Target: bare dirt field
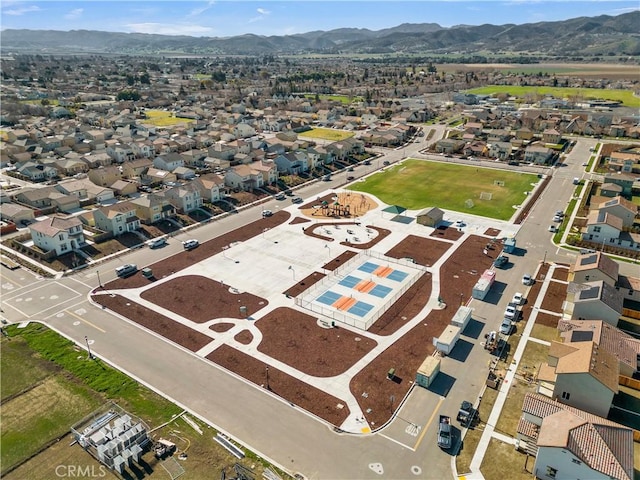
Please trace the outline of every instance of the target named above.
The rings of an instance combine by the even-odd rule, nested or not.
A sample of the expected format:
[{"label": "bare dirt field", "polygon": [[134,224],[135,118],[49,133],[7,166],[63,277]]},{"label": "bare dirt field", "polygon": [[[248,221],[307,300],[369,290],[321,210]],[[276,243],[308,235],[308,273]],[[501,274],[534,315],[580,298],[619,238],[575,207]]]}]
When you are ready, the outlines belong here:
[{"label": "bare dirt field", "polygon": [[[175,278],[142,293],[142,298],[197,323],[203,323],[216,318],[245,318],[252,315],[269,304],[266,300],[246,292],[237,292],[234,288],[219,281],[196,275],[189,275]],[[241,306],[245,308],[245,312],[239,311]]]},{"label": "bare dirt field", "polygon": [[567,294],[567,284],[553,281],[551,281],[548,286],[541,308],[552,312],[561,313],[563,312],[562,306]]},{"label": "bare dirt field", "polygon": [[303,409],[323,419],[333,425],[340,425],[349,416],[349,410],[342,404],[341,400],[304,382],[237,350],[226,345],[222,345],[205,358],[241,376],[249,381],[262,386],[295,406],[299,406]]},{"label": "bare dirt field", "polygon": [[100,295],[92,297],[94,301],[142,326],[163,336],[169,340],[183,347],[195,352],[210,342],[211,338],[207,336],[143,306],[118,295]]},{"label": "bare dirt field", "polygon": [[262,331],[263,339],[258,350],[282,362],[295,367],[307,374],[318,377],[327,377],[339,375],[370,351],[377,343],[371,339],[341,328],[325,328],[318,326],[317,318],[289,308],[278,308],[256,322],[256,326]]}]

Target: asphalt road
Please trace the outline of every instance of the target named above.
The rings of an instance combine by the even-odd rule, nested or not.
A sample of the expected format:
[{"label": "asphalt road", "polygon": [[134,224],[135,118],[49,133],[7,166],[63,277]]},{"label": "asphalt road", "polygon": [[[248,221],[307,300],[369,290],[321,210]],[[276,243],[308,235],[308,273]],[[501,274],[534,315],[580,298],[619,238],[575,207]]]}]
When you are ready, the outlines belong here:
[{"label": "asphalt road", "polygon": [[[554,212],[567,206],[573,192],[572,178],[584,174],[582,163],[587,160],[595,140],[580,140],[566,160],[567,166],[549,170],[553,177],[547,189],[539,199],[518,233],[518,247],[524,248],[524,256],[511,256],[513,268],[500,271],[500,281],[507,284],[503,292],[496,292],[491,302],[471,301],[480,330],[476,337],[461,337],[464,355],[444,358],[437,393],[416,387],[396,413],[394,420],[378,434],[363,436],[340,434],[303,411],[271,394],[230,374],[149,332],[89,303],[86,296],[98,283],[98,271],[103,284],[115,277],[114,267],[123,263],[135,263],[141,267],[182,249],[179,241],[194,237],[203,241],[236,228],[261,217],[261,207],[253,208],[175,237],[166,247],[157,250],[139,249],[92,269],[56,280],[40,278],[25,270],[9,271],[3,268],[1,280],[3,315],[10,321],[38,320],[44,322],[85,348],[85,336],[94,353],[246,445],[260,455],[292,472],[301,472],[308,478],[318,479],[423,478],[451,478],[451,454],[442,451],[434,444],[438,412],[448,414],[454,418],[461,400],[476,400],[486,376],[489,355],[480,345],[485,332],[498,328],[507,302],[515,292],[524,290],[520,280],[524,273],[532,273],[543,259],[571,263],[576,256],[556,248],[547,229]],[[318,182],[297,191],[304,198],[311,198],[330,187],[336,188],[346,183],[346,171],[334,175],[332,182]],[[420,157],[417,151],[425,146],[424,141],[402,149],[386,152],[385,160],[395,163],[408,156]],[[358,166],[352,174],[358,178],[379,169],[380,159],[373,161],[371,166]],[[288,201],[272,200],[261,206],[275,211]],[[402,399],[390,399],[395,408]],[[638,274],[636,265],[629,272]]]}]

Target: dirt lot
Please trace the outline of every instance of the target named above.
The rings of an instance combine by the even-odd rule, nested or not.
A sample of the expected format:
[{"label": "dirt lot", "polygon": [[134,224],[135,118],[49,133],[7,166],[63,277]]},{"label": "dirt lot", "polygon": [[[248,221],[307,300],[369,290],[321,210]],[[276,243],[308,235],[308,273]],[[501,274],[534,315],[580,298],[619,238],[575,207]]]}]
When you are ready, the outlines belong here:
[{"label": "dirt lot", "polygon": [[550,281],[543,301],[541,307],[544,310],[558,313],[562,313],[563,309],[562,308],[563,303],[566,299],[567,291],[567,284],[553,281]]},{"label": "dirt lot", "polygon": [[[197,323],[203,323],[213,319],[222,317],[235,318],[247,318],[268,304],[266,300],[246,292],[237,292],[233,287],[202,276],[190,275],[176,278],[143,292],[141,297],[146,300],[180,315]],[[246,312],[240,312],[240,306],[246,307]]]},{"label": "dirt lot", "polygon": [[[377,345],[375,341],[341,328],[328,328],[318,327],[317,318],[288,308],[278,308],[256,322],[257,326],[263,334],[263,339],[258,350],[286,364],[294,366],[307,374],[318,377],[327,377],[339,375],[356,362]],[[290,332],[295,328],[295,334]],[[299,360],[304,357],[304,361]]]},{"label": "dirt lot", "polygon": [[211,341],[211,338],[203,334],[183,325],[141,305],[130,301],[124,297],[117,295],[99,295],[92,298],[102,305],[159,334],[183,347],[195,352]]}]

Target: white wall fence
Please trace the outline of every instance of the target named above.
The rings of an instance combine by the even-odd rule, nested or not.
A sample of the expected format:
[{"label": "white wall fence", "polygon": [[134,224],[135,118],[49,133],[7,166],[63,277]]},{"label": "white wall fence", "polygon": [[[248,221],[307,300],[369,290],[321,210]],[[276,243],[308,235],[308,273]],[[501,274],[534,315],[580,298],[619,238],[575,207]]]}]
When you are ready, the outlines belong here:
[{"label": "white wall fence", "polygon": [[[399,259],[388,257],[378,252],[366,250],[347,261],[314,285],[301,296],[295,298],[295,304],[305,309],[326,317],[327,322],[336,321],[360,329],[367,330],[410,288],[428,271],[427,267],[416,264],[412,260],[403,258]],[[344,277],[343,273],[351,272],[357,264],[363,263],[368,258],[375,258],[388,265],[393,263],[421,272],[413,275],[400,289],[393,291],[393,295],[382,305],[376,307],[363,317],[343,312],[332,307],[313,302],[317,297],[330,286],[334,285]]]}]

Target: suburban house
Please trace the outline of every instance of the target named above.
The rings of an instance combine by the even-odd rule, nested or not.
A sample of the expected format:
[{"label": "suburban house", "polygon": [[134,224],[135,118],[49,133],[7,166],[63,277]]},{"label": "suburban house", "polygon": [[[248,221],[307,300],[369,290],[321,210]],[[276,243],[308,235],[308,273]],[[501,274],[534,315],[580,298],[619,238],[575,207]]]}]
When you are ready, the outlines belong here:
[{"label": "suburban house", "polygon": [[591,210],[588,215],[586,225],[583,229],[582,234],[582,240],[605,244],[606,243],[615,243],[619,237],[623,227],[622,219],[605,211]]},{"label": "suburban house", "polygon": [[464,148],[465,144],[464,140],[448,139],[440,139],[435,144],[435,148],[436,152],[441,153],[449,154],[456,153],[460,151]]},{"label": "suburban house", "polygon": [[225,184],[231,188],[249,191],[262,187],[264,184],[263,177],[261,173],[253,169],[250,165],[237,165],[229,168],[225,173]]},{"label": "suburban house", "polygon": [[632,226],[636,218],[638,211],[638,207],[632,202],[620,196],[604,201],[597,205],[597,211],[604,212],[613,215],[621,219],[623,228]]},{"label": "suburban house", "polygon": [[53,187],[63,194],[76,196],[80,200],[87,200],[92,202],[103,203],[114,199],[114,192],[110,188],[98,186],[91,182],[87,177],[83,179],[75,180],[70,180],[59,183]]},{"label": "suburban house", "polygon": [[444,212],[440,209],[436,207],[430,207],[425,209],[418,213],[416,219],[417,223],[426,226],[435,228],[442,221],[444,216]]},{"label": "suburban house", "polygon": [[262,176],[263,185],[271,185],[276,183],[278,179],[278,171],[275,163],[271,161],[260,160],[253,162],[249,165],[254,171]]},{"label": "suburban house", "polygon": [[12,222],[19,225],[26,223],[33,222],[35,218],[34,210],[32,208],[14,203],[2,203],[2,207],[0,209],[0,218],[3,220]]},{"label": "suburban house", "polygon": [[559,320],[558,329],[565,345],[570,344],[593,341],[602,349],[608,351],[617,358],[619,369],[618,374],[628,377],[634,376],[640,369],[640,340],[625,333],[621,330],[601,320]]},{"label": "suburban house", "polygon": [[542,142],[549,144],[559,144],[562,138],[562,134],[555,129],[551,128],[552,129],[545,129],[542,133]]},{"label": "suburban house", "polygon": [[538,144],[533,144],[525,148],[524,157],[524,161],[529,163],[538,164],[542,165],[550,163],[553,157],[553,151],[546,147],[542,146]]},{"label": "suburban house", "polygon": [[124,177],[129,178],[137,178],[141,176],[146,170],[152,166],[152,160],[144,158],[142,159],[137,159],[129,162],[125,162],[122,166],[122,172]]},{"label": "suburban house", "polygon": [[79,200],[76,196],[64,194],[52,187],[46,187],[29,190],[23,190],[17,193],[14,197],[15,200],[36,209],[54,208],[62,212],[70,212],[80,208]]},{"label": "suburban house", "polygon": [[177,180],[177,176],[171,172],[165,170],[161,170],[153,167],[149,167],[145,172],[140,175],[140,180],[142,184],[154,186],[162,184],[166,184],[175,183]]},{"label": "suburban house", "polygon": [[203,200],[212,203],[221,200],[224,195],[225,187],[224,182],[224,178],[214,173],[211,173],[202,175],[194,180],[192,184],[200,191],[200,195]]},{"label": "suburban house", "polygon": [[173,172],[176,168],[184,166],[184,158],[178,153],[168,153],[156,157],[153,161],[153,165],[156,169],[168,171]]},{"label": "suburban house", "polygon": [[511,153],[513,150],[513,145],[509,142],[493,142],[489,151],[489,156],[493,158],[497,158],[504,161],[508,161],[511,157]]},{"label": "suburban house", "polygon": [[81,221],[75,217],[68,217],[66,218],[54,216],[31,224],[29,228],[34,245],[46,252],[55,250],[56,255],[60,255],[71,252],[85,244]]},{"label": "suburban house", "polygon": [[523,401],[522,414],[517,429],[517,440],[520,449],[534,452],[536,457],[533,473],[536,478],[547,480],[568,479],[581,480],[632,480],[634,476],[634,455],[633,430],[601,417],[590,414],[535,393],[527,393]]},{"label": "suburban house", "polygon": [[32,161],[28,161],[21,164],[17,164],[15,171],[33,182],[39,182],[55,178],[59,176],[57,168]]},{"label": "suburban house", "polygon": [[175,206],[177,210],[183,213],[188,213],[202,206],[203,202],[200,192],[197,186],[190,183],[185,185],[174,187],[165,191],[164,196]]},{"label": "suburban house", "polygon": [[622,173],[610,174],[605,174],[604,183],[612,183],[620,186],[622,189],[621,195],[625,197],[629,197],[632,195],[633,187],[634,182],[637,175],[633,175],[629,173],[621,172]]},{"label": "suburban house", "polygon": [[137,184],[130,181],[124,180],[117,180],[108,186],[113,191],[116,196],[129,196],[137,194]]},{"label": "suburban house", "polygon": [[115,204],[98,208],[93,211],[95,226],[102,231],[110,232],[115,236],[119,235],[126,232],[131,232],[140,228],[140,221],[136,214],[136,206],[130,202],[120,202]]},{"label": "suburban house", "polygon": [[618,360],[614,354],[592,340],[566,343],[552,341],[549,347],[547,364],[542,364],[538,376],[540,384],[538,390],[539,394],[552,389],[550,396],[560,402],[600,416],[606,417],[611,407],[614,395],[618,393],[618,381],[619,369]]},{"label": "suburban house", "polygon": [[619,264],[607,256],[600,252],[594,252],[578,256],[575,263],[569,269],[568,281],[575,283],[584,283],[594,281],[603,281],[612,286],[616,286],[618,281],[619,268]]},{"label": "suburban house", "polygon": [[103,167],[95,168],[89,171],[88,178],[96,185],[106,187],[104,186],[109,186],[118,180],[122,179],[122,166],[110,165]]},{"label": "suburban house", "polygon": [[307,157],[305,153],[300,151],[292,152],[279,155],[274,159],[274,162],[277,167],[278,172],[296,175],[307,172],[309,169]]},{"label": "suburban house", "polygon": [[615,287],[606,283],[602,280],[597,281],[578,283],[570,283],[567,290],[567,299],[565,305],[564,312],[565,318],[578,319],[600,319],[605,321],[614,326],[617,326],[619,318],[622,313],[623,307],[623,294]]},{"label": "suburban house", "polygon": [[610,197],[610,198],[618,196],[622,194],[623,189],[621,186],[614,183],[603,183],[600,188],[600,195],[604,197]]},{"label": "suburban house", "polygon": [[168,199],[163,196],[165,195],[151,194],[134,199],[130,201],[135,207],[137,217],[145,224],[152,224],[164,219],[174,217],[176,213],[175,208]]}]

